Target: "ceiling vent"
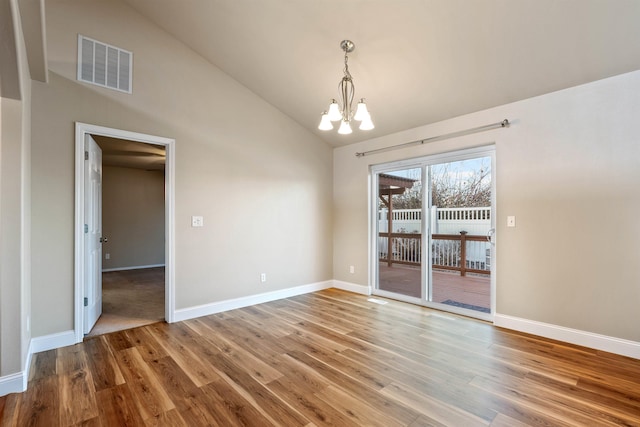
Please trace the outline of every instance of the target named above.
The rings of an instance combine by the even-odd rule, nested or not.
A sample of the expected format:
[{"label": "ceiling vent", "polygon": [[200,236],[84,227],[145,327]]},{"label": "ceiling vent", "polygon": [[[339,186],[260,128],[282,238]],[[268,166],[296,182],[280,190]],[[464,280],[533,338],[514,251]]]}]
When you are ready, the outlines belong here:
[{"label": "ceiling vent", "polygon": [[78,62],[77,79],[81,81],[116,90],[128,93],[132,93],[132,63],[133,53],[80,35],[78,37]]}]

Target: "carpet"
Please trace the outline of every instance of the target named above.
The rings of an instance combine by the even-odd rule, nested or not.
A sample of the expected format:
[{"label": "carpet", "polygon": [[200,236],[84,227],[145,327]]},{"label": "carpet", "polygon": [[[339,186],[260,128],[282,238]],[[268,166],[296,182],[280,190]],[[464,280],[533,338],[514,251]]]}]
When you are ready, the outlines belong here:
[{"label": "carpet", "polygon": [[102,314],[93,328],[87,336],[94,336],[121,330],[130,329],[164,320],[164,267],[133,270],[103,272],[102,293],[103,298],[102,305]]},{"label": "carpet", "polygon": [[486,313],[490,313],[490,309],[488,308],[459,302],[449,299],[444,301],[441,303],[453,306],[471,310],[478,311]]}]

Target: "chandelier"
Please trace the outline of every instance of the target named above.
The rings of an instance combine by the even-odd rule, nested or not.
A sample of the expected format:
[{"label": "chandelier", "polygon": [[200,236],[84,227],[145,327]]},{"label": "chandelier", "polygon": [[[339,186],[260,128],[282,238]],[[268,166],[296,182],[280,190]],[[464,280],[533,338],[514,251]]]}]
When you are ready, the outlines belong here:
[{"label": "chandelier", "polygon": [[340,103],[332,98],[328,111],[323,112],[318,129],[323,130],[332,130],[334,125],[330,122],[340,121],[339,134],[352,134],[351,121],[360,121],[359,130],[369,130],[375,128],[366,106],[364,98],[361,98],[354,113],[353,107],[353,102],[355,95],[355,89],[352,76],[349,71],[348,62],[348,53],[352,52],[355,48],[354,42],[348,40],[344,40],[339,44],[344,53],[344,75],[338,86],[340,98]]}]

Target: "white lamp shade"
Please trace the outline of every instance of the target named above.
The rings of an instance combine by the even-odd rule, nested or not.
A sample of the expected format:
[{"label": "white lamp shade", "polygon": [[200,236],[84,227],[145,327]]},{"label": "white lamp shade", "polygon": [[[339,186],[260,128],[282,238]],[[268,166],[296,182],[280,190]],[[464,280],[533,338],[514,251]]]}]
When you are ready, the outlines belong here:
[{"label": "white lamp shade", "polygon": [[343,120],[338,131],[339,134],[351,134],[352,132],[351,126],[350,125],[348,121]]},{"label": "white lamp shade", "polygon": [[356,112],[354,116],[354,120],[360,121],[364,120],[370,116],[363,98],[361,99],[357,106]]},{"label": "white lamp shade", "polygon": [[340,111],[339,107],[335,99],[333,99],[329,107],[328,113],[328,117],[330,121],[337,121],[342,119],[342,115]]},{"label": "white lamp shade", "polygon": [[333,129],[333,126],[330,120],[327,111],[322,114],[320,125],[319,123],[318,129],[323,130],[329,130]]},{"label": "white lamp shade", "polygon": [[369,114],[361,121],[361,123],[359,127],[360,130],[370,130],[374,128],[374,125]]}]

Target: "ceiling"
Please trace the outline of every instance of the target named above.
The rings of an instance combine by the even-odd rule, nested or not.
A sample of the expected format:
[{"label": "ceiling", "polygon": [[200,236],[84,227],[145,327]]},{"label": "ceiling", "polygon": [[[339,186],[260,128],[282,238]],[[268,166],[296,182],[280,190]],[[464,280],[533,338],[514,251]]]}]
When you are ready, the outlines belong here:
[{"label": "ceiling", "polygon": [[[255,93],[333,146],[340,146],[431,123],[619,74],[640,69],[640,0],[255,0],[124,0],[131,6]],[[352,135],[338,135],[336,130],[324,132],[317,129],[321,112],[326,109],[331,98],[338,98],[337,85],[342,76],[343,53],[338,44],[344,39],[351,39],[357,48],[348,58],[356,89],[356,98],[366,98],[376,129],[369,131],[354,130]]]},{"label": "ceiling", "polygon": [[102,162],[103,166],[112,166],[139,169],[151,171],[165,171],[166,158],[165,147],[161,146],[138,142],[113,138],[97,135],[92,136],[102,151]]}]

